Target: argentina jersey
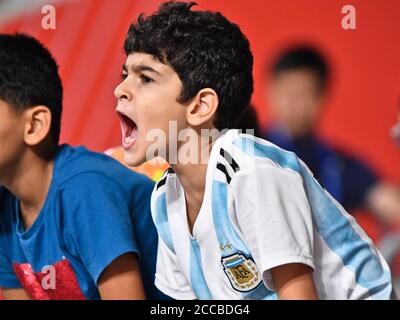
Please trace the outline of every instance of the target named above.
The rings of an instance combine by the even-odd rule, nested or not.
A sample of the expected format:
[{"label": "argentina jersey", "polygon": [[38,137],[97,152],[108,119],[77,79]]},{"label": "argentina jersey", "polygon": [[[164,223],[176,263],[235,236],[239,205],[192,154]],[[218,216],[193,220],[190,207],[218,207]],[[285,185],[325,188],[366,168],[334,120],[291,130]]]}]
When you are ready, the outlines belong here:
[{"label": "argentina jersey", "polygon": [[385,261],[372,242],[349,214],[320,186],[304,163],[293,153],[284,150],[264,140],[230,129],[216,141],[212,149],[207,167],[206,182],[203,202],[191,234],[187,223],[185,193],[176,174],[169,168],[155,187],[152,197],[152,215],[159,234],[159,241],[155,284],[164,293],[176,299],[278,299],[270,273],[271,268],[290,263],[302,263],[313,269],[313,279],[320,299],[389,299],[392,289],[390,271]]}]

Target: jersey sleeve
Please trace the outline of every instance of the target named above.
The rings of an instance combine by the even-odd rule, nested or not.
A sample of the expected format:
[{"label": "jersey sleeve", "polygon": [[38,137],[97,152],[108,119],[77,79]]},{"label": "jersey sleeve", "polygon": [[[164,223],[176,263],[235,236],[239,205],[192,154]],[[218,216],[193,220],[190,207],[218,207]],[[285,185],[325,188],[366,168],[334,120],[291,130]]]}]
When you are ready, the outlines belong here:
[{"label": "jersey sleeve", "polygon": [[270,270],[275,267],[292,263],[300,263],[308,266],[315,270],[313,255],[313,230],[311,210],[306,194],[301,176],[289,170],[269,165],[260,165],[255,168],[237,172],[231,183],[235,206],[236,218],[245,241],[249,248],[263,276],[264,282],[269,289],[274,291]]},{"label": "jersey sleeve", "polygon": [[87,270],[96,284],[105,268],[121,255],[128,253],[135,253],[139,255],[139,252],[130,215],[130,201],[128,192],[112,179],[97,173],[85,173],[71,179],[62,189],[61,199],[65,224],[65,229],[68,233],[70,241],[66,244],[72,248]]},{"label": "jersey sleeve", "polygon": [[157,260],[155,282],[156,287],[165,294],[177,300],[193,300],[197,298],[191,287],[190,283],[188,281],[181,270],[179,263],[176,256],[165,244],[161,238],[159,238],[159,243],[157,256]]}]

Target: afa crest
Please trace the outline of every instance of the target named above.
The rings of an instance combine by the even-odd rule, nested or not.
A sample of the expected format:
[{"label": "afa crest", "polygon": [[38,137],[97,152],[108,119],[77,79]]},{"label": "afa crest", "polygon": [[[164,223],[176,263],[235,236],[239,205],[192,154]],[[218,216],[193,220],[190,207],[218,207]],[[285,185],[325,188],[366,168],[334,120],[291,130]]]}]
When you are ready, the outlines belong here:
[{"label": "afa crest", "polygon": [[246,258],[243,254],[237,253],[230,256],[222,258],[221,262],[224,268],[224,271],[234,289],[241,292],[246,292],[250,291],[255,288],[261,283],[262,279],[257,267],[255,263],[252,258]]}]

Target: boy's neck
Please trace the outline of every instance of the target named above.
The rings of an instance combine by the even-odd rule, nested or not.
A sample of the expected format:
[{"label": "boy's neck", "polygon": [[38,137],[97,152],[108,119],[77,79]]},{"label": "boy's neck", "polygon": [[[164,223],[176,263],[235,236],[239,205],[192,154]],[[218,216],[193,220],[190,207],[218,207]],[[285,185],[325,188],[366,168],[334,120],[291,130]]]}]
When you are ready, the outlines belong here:
[{"label": "boy's neck", "polygon": [[207,164],[201,164],[195,165],[191,164],[179,165],[180,164],[172,166],[172,167],[178,178],[180,183],[184,190],[186,205],[186,211],[189,228],[190,233],[192,233],[193,227],[196,220],[199,214],[203,201],[204,197],[205,187],[207,168]]},{"label": "boy's neck", "polygon": [[[207,169],[209,160],[209,156],[214,143],[213,142],[204,141],[200,135],[198,138],[198,153],[199,157],[198,162],[186,164],[179,163],[179,158],[177,164],[171,164],[171,166],[178,178],[184,190],[185,195],[188,223],[191,234],[192,232],[193,226],[196,220],[203,202],[205,189]],[[207,153],[208,157],[201,157]]]},{"label": "boy's neck", "polygon": [[45,160],[33,152],[27,151],[20,159],[19,164],[10,170],[8,177],[3,177],[1,182],[20,202],[20,209],[22,221],[26,230],[30,227],[36,219],[45,202],[50,186],[53,175],[54,160]]}]

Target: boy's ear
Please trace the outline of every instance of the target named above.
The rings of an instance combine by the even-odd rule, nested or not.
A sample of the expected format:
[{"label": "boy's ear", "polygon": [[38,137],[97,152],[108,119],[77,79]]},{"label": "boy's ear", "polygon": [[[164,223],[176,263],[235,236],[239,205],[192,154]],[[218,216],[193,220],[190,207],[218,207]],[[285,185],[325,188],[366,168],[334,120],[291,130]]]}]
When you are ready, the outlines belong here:
[{"label": "boy's ear", "polygon": [[197,95],[193,98],[191,102],[187,108],[186,117],[189,124],[194,127],[198,126],[207,122],[213,119],[216,113],[219,101],[217,93],[213,89],[209,88],[205,88],[200,90]]},{"label": "boy's ear", "polygon": [[48,107],[39,105],[41,106],[35,106],[28,109],[24,112],[26,121],[25,124],[24,139],[27,144],[31,146],[37,145],[41,142],[48,136],[51,126],[52,117],[51,112]]}]

